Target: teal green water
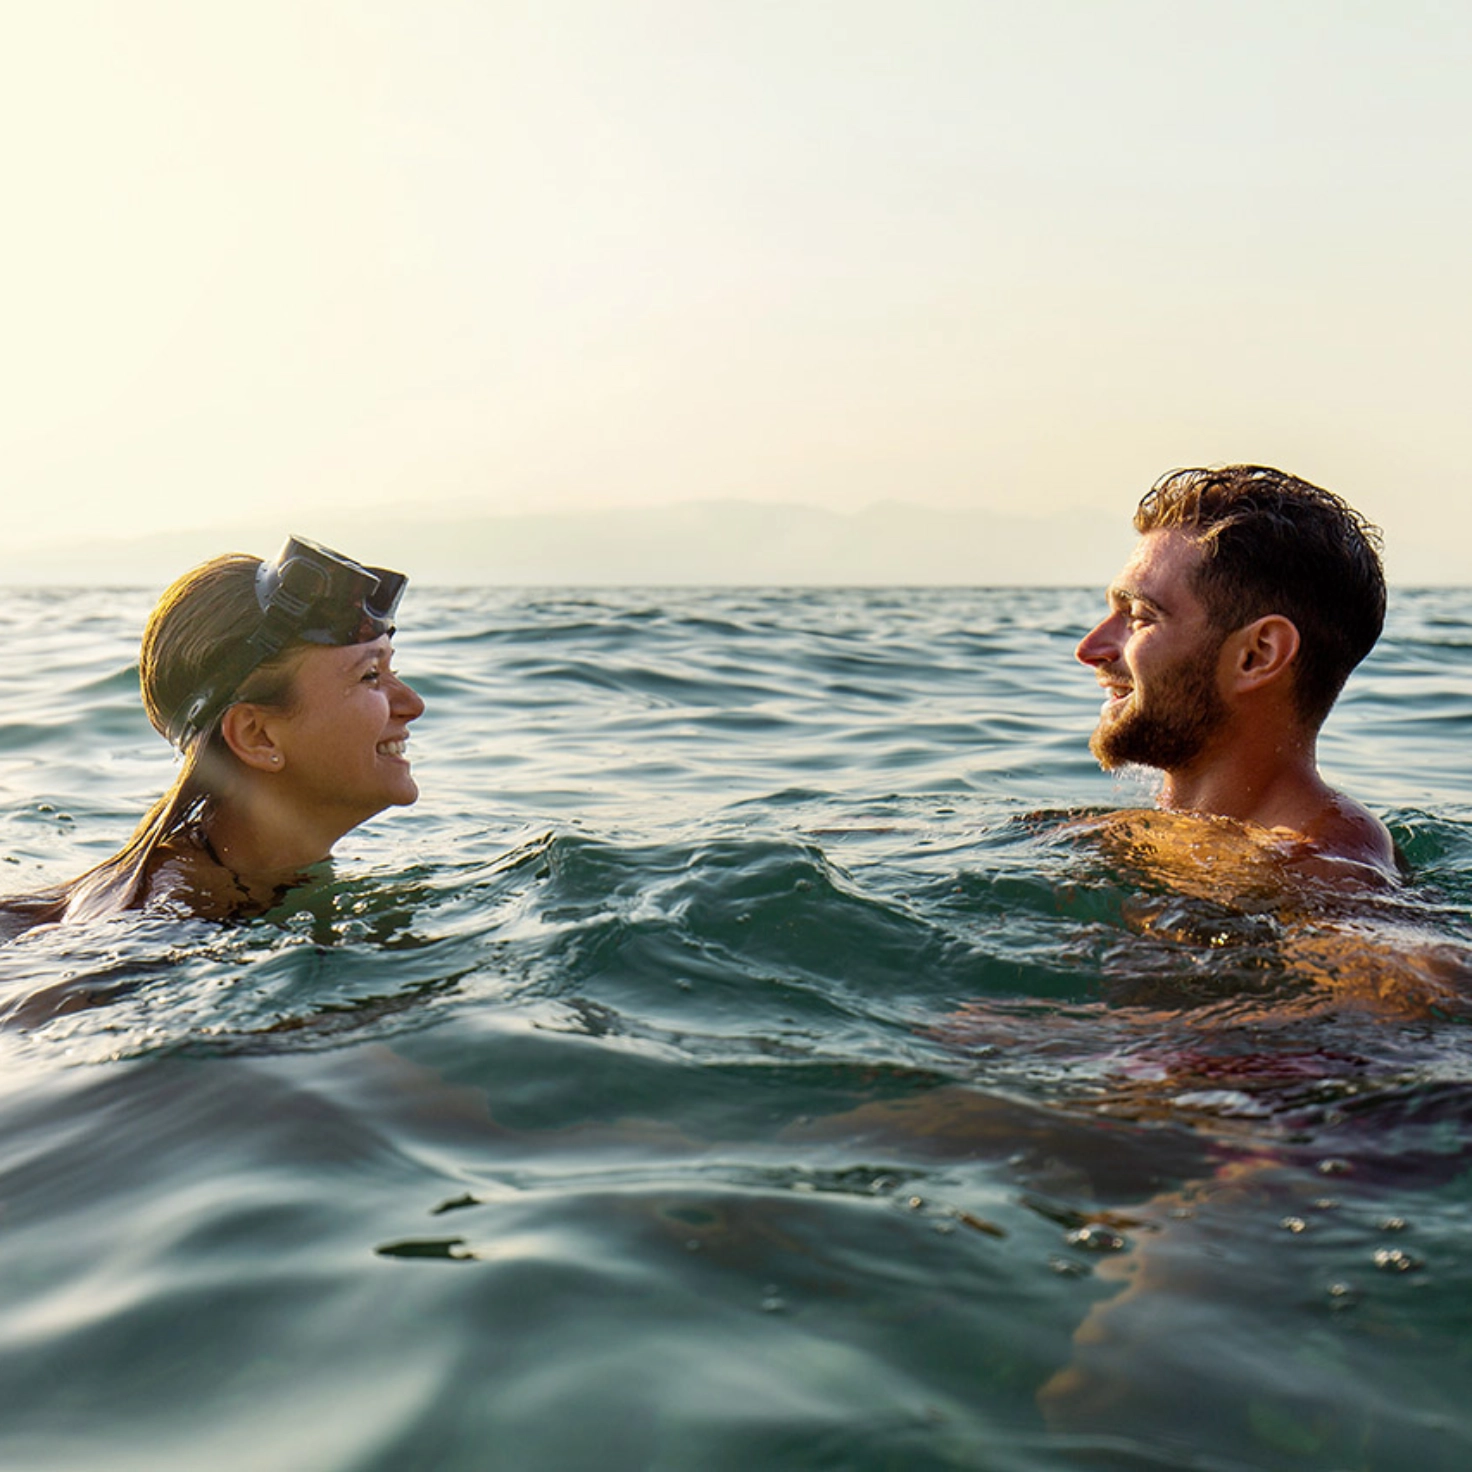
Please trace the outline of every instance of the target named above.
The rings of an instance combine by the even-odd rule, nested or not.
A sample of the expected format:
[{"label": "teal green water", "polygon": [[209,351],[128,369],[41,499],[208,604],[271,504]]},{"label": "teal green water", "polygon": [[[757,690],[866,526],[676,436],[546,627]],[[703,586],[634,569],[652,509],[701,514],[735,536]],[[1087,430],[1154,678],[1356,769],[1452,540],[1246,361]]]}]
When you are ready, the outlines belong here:
[{"label": "teal green water", "polygon": [[[335,865],[272,918],[230,928],[149,917],[31,933],[0,950],[0,1467],[41,1471],[480,1469],[1461,1469],[1472,1464],[1472,1057],[1464,999],[1472,992],[1472,592],[1398,593],[1386,638],[1345,694],[1320,749],[1327,774],[1388,818],[1414,869],[1403,892],[1354,898],[1291,888],[1213,839],[1078,816],[1149,805],[1148,788],[1099,774],[1085,749],[1100,697],[1071,648],[1096,615],[1098,593],[1061,591],[410,591],[398,664],[430,703],[413,741],[423,800],[346,838]],[[14,594],[0,613],[0,885],[17,892],[76,872],[114,848],[172,769],[137,705],[132,660],[147,597],[94,591]]]}]

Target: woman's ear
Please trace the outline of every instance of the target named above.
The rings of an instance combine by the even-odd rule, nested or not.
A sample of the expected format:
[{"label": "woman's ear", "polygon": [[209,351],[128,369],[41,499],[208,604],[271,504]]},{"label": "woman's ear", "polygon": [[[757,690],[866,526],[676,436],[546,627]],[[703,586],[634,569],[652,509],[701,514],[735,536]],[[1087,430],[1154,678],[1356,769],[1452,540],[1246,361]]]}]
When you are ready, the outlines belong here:
[{"label": "woman's ear", "polygon": [[1232,636],[1232,657],[1231,676],[1234,688],[1243,693],[1261,689],[1282,677],[1291,667],[1300,647],[1300,636],[1295,624],[1285,616],[1273,614],[1264,616],[1243,627]]},{"label": "woman's ear", "polygon": [[265,772],[280,771],[284,764],[284,757],[272,734],[268,711],[263,707],[240,701],[228,708],[221,721],[221,735],[232,753],[246,766]]}]

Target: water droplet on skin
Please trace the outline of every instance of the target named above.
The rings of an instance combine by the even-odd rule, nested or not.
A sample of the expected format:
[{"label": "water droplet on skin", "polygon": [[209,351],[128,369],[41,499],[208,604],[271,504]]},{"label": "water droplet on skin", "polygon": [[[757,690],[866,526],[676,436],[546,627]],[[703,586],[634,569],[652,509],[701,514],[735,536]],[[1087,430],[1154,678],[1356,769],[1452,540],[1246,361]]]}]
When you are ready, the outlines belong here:
[{"label": "water droplet on skin", "polygon": [[1392,1249],[1381,1248],[1374,1253],[1374,1266],[1383,1271],[1401,1273],[1415,1271],[1424,1267],[1424,1262],[1414,1255],[1398,1248]]}]

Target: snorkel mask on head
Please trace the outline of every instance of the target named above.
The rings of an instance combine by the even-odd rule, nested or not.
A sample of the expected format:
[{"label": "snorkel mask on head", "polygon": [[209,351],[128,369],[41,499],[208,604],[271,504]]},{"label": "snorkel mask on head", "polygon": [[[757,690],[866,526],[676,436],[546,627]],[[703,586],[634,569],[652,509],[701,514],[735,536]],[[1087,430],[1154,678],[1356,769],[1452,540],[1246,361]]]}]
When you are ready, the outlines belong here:
[{"label": "snorkel mask on head", "polygon": [[312,542],[291,537],[273,561],[263,562],[256,573],[255,592],[260,611],[260,622],[230,659],[223,661],[196,699],[170,725],[169,738],[183,751],[212,726],[237,697],[240,686],[252,672],[297,641],[332,647],[364,643],[394,632],[393,619],[408,578],[384,568],[366,567]]}]

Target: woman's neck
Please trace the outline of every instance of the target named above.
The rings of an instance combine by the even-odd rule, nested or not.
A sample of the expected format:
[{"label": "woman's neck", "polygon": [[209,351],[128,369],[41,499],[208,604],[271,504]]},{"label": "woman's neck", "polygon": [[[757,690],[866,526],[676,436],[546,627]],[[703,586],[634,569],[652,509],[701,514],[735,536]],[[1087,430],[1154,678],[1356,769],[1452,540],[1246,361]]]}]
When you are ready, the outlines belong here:
[{"label": "woman's neck", "polygon": [[333,846],[350,825],[336,825],[320,815],[303,814],[297,806],[275,802],[270,792],[254,791],[212,804],[201,825],[211,858],[247,882],[253,875],[269,879],[300,871],[329,857]]}]

